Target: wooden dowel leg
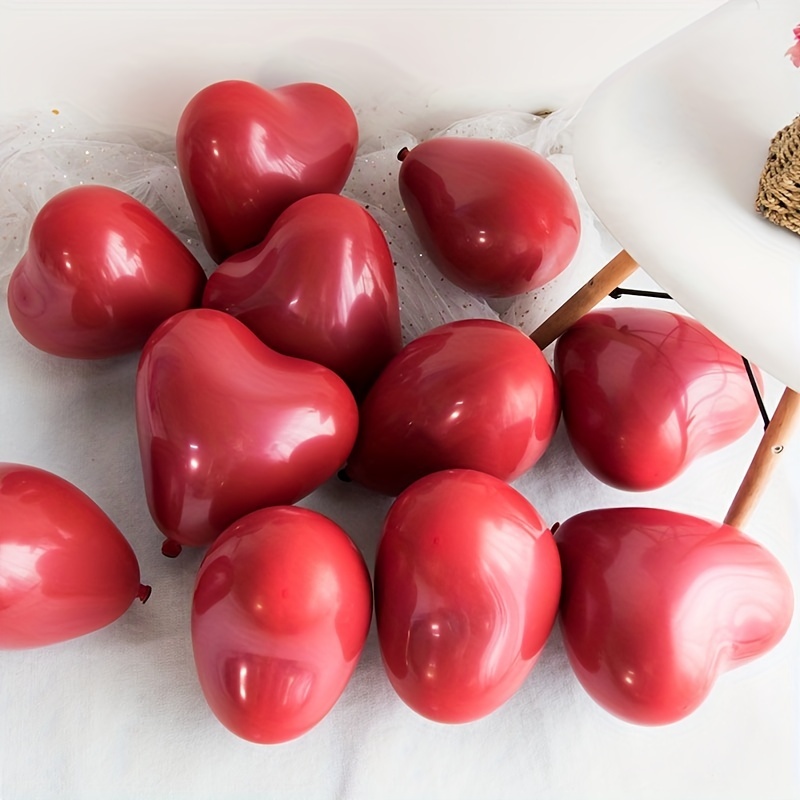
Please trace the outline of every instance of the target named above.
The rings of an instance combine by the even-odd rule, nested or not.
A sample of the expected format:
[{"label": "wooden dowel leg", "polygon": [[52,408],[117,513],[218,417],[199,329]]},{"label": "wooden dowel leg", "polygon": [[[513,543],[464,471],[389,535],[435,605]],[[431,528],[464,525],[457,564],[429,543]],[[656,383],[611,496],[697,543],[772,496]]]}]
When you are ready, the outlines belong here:
[{"label": "wooden dowel leg", "polygon": [[800,418],[800,395],[791,389],[786,388],[758,447],[749,467],[725,518],[725,523],[740,529],[746,523],[755,507],[766,485],[791,434],[792,427]]},{"label": "wooden dowel leg", "polygon": [[536,329],[530,337],[542,350],[554,341],[575,322],[587,313],[634,272],[638,265],[624,249],[616,256]]}]

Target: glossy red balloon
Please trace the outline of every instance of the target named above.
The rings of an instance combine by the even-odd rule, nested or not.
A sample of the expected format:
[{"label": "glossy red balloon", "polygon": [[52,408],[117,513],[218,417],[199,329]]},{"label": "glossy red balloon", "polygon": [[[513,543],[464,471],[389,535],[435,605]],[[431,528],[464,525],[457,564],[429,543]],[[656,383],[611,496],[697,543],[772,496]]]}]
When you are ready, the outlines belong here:
[{"label": "glossy red balloon", "polygon": [[279,743],[298,737],[320,722],[340,697],[355,668],[367,636],[372,614],[372,596],[369,575],[360,553],[344,531],[326,517],[304,508],[278,507],[253,512],[226,530],[209,549],[197,575],[192,606],[192,642],[199,681],[209,706],[222,724],[240,737],[258,743]]},{"label": "glossy red balloon", "polygon": [[208,85],[193,97],[184,110],[177,129],[177,162],[184,186],[208,251],[217,262],[261,242],[280,213],[303,196],[323,192],[337,193],[343,188],[353,164],[359,140],[356,116],[346,101],[332,89],[316,83],[297,83],[269,91],[247,81],[229,80]]},{"label": "glossy red balloon", "polygon": [[544,285],[566,269],[577,250],[581,228],[579,210],[571,189],[559,171],[542,156],[518,144],[496,140],[441,136],[422,142],[409,151],[401,151],[402,164],[399,173],[399,189],[413,226],[430,257],[445,276],[462,288],[485,296],[504,297],[516,295]]},{"label": "glossy red balloon", "polygon": [[382,656],[389,679],[402,700],[420,714],[438,722],[462,723],[487,715],[509,699],[527,677],[542,650],[557,616],[561,578],[558,553],[552,535],[534,507],[519,493],[501,480],[473,470],[450,470],[426,476],[404,491],[389,510],[378,549],[375,572],[376,617]]},{"label": "glossy red balloon", "polygon": [[110,187],[82,185],[60,192],[43,206],[33,222],[28,249],[14,270],[8,286],[8,305],[11,319],[22,336],[39,349],[58,356],[92,359],[114,356],[140,349],[157,326],[175,313],[200,304],[205,281],[203,270],[190,252],[154,213],[130,195]]},{"label": "glossy red balloon", "polygon": [[261,245],[226,259],[212,275],[205,290],[203,305],[231,313],[255,332],[260,339],[278,352],[319,362],[339,374],[358,396],[365,392],[387,361],[402,348],[397,288],[392,257],[384,235],[370,214],[356,201],[334,194],[317,194],[298,200],[282,213]]},{"label": "glossy red balloon", "polygon": [[117,620],[137,597],[144,602],[151,590],[141,584],[138,561],[125,537],[103,511],[84,493],[68,481],[42,469],[18,464],[0,463],[0,649],[34,648],[67,640],[93,632]]},{"label": "glossy red balloon", "polygon": [[582,463],[599,479],[618,488],[630,490],[654,490],[675,478],[695,459],[731,443],[750,429],[758,416],[758,407],[741,357],[698,322],[683,315],[662,310],[641,308],[620,308],[590,312],[558,339],[555,351],[555,369],[560,382],[565,425],[575,451]]},{"label": "glossy red balloon", "polygon": [[660,725],[681,720],[697,708],[707,696],[719,674],[760,656],[777,644],[787,630],[793,613],[793,590],[784,568],[766,549],[731,526],[670,511],[641,508],[616,508],[585,512],[567,520],[555,533],[564,572],[560,619],[569,660],[581,684],[596,702],[618,717],[635,724]]},{"label": "glossy red balloon", "polygon": [[386,367],[362,403],[359,435],[346,469],[348,476],[369,488],[390,495],[396,494],[424,475],[444,469],[459,468],[477,469],[507,481],[520,476],[539,459],[553,437],[560,415],[557,386],[553,372],[537,346],[516,328],[497,321],[475,319],[452,322],[435,328],[408,344]]},{"label": "glossy red balloon", "polygon": [[307,495],[335,473],[347,458],[357,432],[358,414],[354,398],[342,380],[324,366],[275,353],[234,317],[215,310],[199,309],[180,313],[160,326],[145,346],[139,365],[136,386],[136,416],[146,496],[153,519],[170,541],[164,553],[170,553],[174,544],[207,546],[228,526],[245,514],[266,506],[290,504]]}]

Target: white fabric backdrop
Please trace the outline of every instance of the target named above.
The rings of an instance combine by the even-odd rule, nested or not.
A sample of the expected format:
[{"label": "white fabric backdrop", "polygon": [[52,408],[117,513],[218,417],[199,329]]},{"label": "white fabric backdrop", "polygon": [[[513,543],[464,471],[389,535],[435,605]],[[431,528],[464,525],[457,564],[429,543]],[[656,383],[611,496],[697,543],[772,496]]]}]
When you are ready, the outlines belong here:
[{"label": "white fabric backdrop", "polygon": [[[116,624],[83,638],[39,650],[0,653],[0,798],[238,798],[271,796],[313,798],[518,798],[538,796],[556,798],[794,798],[800,793],[797,672],[800,665],[800,637],[796,620],[783,642],[762,660],[722,677],[706,703],[687,720],[664,728],[642,729],[615,720],[594,704],[573,678],[556,629],[532,674],[512,700],[485,720],[451,728],[416,717],[393,693],[382,671],[374,626],[353,679],[329,717],[301,739],[279,746],[258,746],[237,739],[217,722],[206,706],[195,675],[188,628],[191,590],[202,553],[188,549],[175,561],[160,555],[161,537],[149,517],[143,495],[132,413],[136,355],[100,362],[68,361],[37,352],[14,331],[4,305],[0,313],[0,459],[43,466],[73,481],[101,505],[132,542],[154,594],[145,606],[135,604]],[[637,496],[609,489],[590,476],[575,459],[561,427],[546,457],[516,483],[550,523],[592,507],[641,504],[669,508],[721,520],[761,434],[757,424],[743,439],[718,454],[700,460],[668,488]],[[400,133],[389,135],[385,151],[366,141],[347,191],[358,198],[383,204],[383,222],[405,269],[404,319],[408,337],[456,313],[494,314],[476,300],[464,313],[458,292],[427,300],[422,312],[409,301],[424,292],[423,263],[413,240],[401,239],[391,226],[401,212],[392,187],[385,198],[365,196],[376,170],[390,169]],[[780,557],[799,586],[797,481],[800,459],[796,445],[790,449],[746,530]],[[334,479],[301,503],[329,515],[352,535],[371,568],[382,521],[391,500]],[[584,208],[585,243],[567,275],[536,298],[522,298],[502,315],[510,321],[524,319],[527,330],[617,250]],[[459,125],[455,133],[516,136],[545,152],[570,177],[568,110],[543,121],[527,115],[494,115]],[[94,123],[64,108],[54,140],[56,152],[74,145],[74,133]],[[5,222],[6,245],[26,223],[23,212]],[[153,141],[145,137],[146,149],[124,150],[125,162],[150,157]],[[175,188],[172,223],[191,238],[181,220],[181,193]],[[782,388],[768,379],[767,406],[773,409]],[[16,168],[6,153],[3,189]],[[16,137],[26,136],[24,120],[13,129]],[[101,147],[116,147],[105,129]],[[630,285],[648,285],[640,274]],[[3,270],[14,267],[7,251]]]}]

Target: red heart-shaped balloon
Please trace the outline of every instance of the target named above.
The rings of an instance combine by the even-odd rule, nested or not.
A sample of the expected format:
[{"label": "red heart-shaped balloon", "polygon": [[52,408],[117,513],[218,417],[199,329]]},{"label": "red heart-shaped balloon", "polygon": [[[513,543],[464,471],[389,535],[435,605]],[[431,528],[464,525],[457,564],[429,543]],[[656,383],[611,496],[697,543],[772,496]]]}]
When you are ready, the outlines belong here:
[{"label": "red heart-shaped balloon", "polygon": [[358,140],[358,125],[353,110],[340,95],[328,87],[314,83],[297,83],[269,91],[247,81],[227,80],[205,87],[190,100],[179,121],[176,146],[179,170],[206,247],[217,263],[262,241],[277,216],[293,202],[308,194],[342,191],[355,159]]},{"label": "red heart-shaped balloon", "polygon": [[66,480],[42,469],[4,462],[0,467],[0,649],[32,648],[68,640],[97,630],[118,619],[138,596],[143,602],[149,596],[150,588],[141,585],[138,561],[127,540],[105,513],[83,492]]},{"label": "red heart-shaped balloon", "polygon": [[541,457],[551,440],[559,419],[558,389],[553,372],[537,346],[516,328],[494,320],[474,319],[448,323],[431,330],[410,343],[387,365],[362,403],[359,435],[346,469],[348,476],[370,488],[393,496],[424,475],[444,469],[463,468],[486,472],[503,480],[511,480],[529,469]]},{"label": "red heart-shaped balloon", "polygon": [[326,517],[304,508],[278,507],[257,511],[236,522],[215,541],[203,560],[195,584],[192,611],[192,641],[198,677],[209,706],[220,721],[237,736],[258,743],[277,743],[298,737],[320,722],[339,698],[355,668],[367,636],[372,614],[371,581],[362,557],[345,532]]},{"label": "red heart-shaped balloon", "polygon": [[110,187],[82,185],[60,192],[43,206],[33,222],[28,249],[14,270],[8,286],[8,305],[12,321],[25,339],[38,348],[54,355],[78,358],[104,358],[138,350],[161,322],[182,310],[199,305],[206,278],[202,269],[191,253],[154,213],[130,195]]},{"label": "red heart-shaped balloon", "polygon": [[618,488],[630,490],[654,490],[675,478],[696,458],[733,442],[751,428],[758,415],[758,408],[742,358],[698,322],[680,314],[657,309],[623,308],[591,311],[560,337],[555,348],[555,369],[560,382],[565,425],[575,451],[582,463],[599,479]]},{"label": "red heart-shaped balloon", "polygon": [[155,523],[173,543],[198,546],[210,544],[233,521],[262,507],[294,503],[331,477],[347,458],[356,434],[359,416],[353,395],[339,377],[321,365],[275,353],[234,317],[215,310],[199,309],[180,313],[160,326],[143,349],[136,380],[136,416],[147,501]]},{"label": "red heart-shaped balloon", "polygon": [[616,716],[633,723],[649,725],[669,724],[688,715],[702,703],[720,674],[765,653],[780,640],[788,628],[793,612],[793,594],[789,578],[779,562],[764,547],[730,526],[671,511],[642,508],[614,508],[586,512],[568,519],[555,532],[564,574],[560,618],[568,658],[580,682],[595,701]]},{"label": "red heart-shaped balloon", "polygon": [[212,275],[205,290],[203,305],[228,312],[248,326],[260,339],[278,352],[322,363],[340,375],[358,396],[364,393],[388,360],[401,349],[401,336],[397,288],[392,257],[384,235],[370,214],[355,201],[335,194],[316,194],[297,201],[281,214],[261,245],[225,260]]},{"label": "red heart-shaped balloon", "polygon": [[436,721],[455,723],[471,721],[494,711],[515,693],[535,664],[553,626],[558,608],[561,575],[558,552],[548,527],[525,497],[497,478],[472,470],[452,470],[425,476],[403,492],[390,509],[379,546],[375,572],[376,615],[381,652],[388,677],[400,697],[415,711]]},{"label": "red heart-shaped balloon", "polygon": [[433,262],[452,282],[469,291],[488,296],[505,297],[519,294],[544,285],[565,270],[577,250],[581,228],[579,209],[571,189],[559,171],[542,156],[518,144],[496,140],[443,136],[428,140],[400,153],[399,189],[413,227]]}]

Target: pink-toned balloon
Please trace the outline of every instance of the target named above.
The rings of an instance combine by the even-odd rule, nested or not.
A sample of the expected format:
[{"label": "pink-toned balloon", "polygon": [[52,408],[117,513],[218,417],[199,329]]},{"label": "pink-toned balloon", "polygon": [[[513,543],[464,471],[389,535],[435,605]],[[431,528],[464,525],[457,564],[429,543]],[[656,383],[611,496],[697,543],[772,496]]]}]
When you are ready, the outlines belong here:
[{"label": "pink-toned balloon", "polygon": [[39,349],[58,356],[90,359],[111,357],[140,349],[157,326],[173,314],[200,304],[206,277],[193,255],[154,213],[128,194],[106,186],[84,185],[62,191],[42,206],[33,223],[27,251],[14,270],[9,283],[7,300],[11,319],[22,336]]},{"label": "pink-toned balloon", "polygon": [[303,196],[323,192],[339,193],[349,176],[359,140],[356,116],[344,98],[328,87],[314,83],[296,83],[269,91],[247,81],[227,80],[206,86],[191,99],[182,113],[177,130],[177,162],[186,191],[208,252],[218,262],[261,242],[280,213]]},{"label": "pink-toned balloon", "polygon": [[161,325],[144,347],[136,380],[136,417],[147,502],[155,523],[168,539],[164,553],[173,555],[177,545],[208,546],[228,526],[246,514],[266,506],[290,504],[304,497],[337,472],[349,454],[358,426],[358,410],[351,392],[339,377],[321,365],[275,353],[234,317],[212,309],[195,309],[177,315]]},{"label": "pink-toned balloon", "polygon": [[443,274],[460,287],[478,294],[496,297],[513,296],[544,285],[564,271],[573,259],[580,239],[581,225],[577,203],[570,187],[558,170],[542,156],[518,144],[496,140],[442,136],[430,139],[400,153],[399,189],[413,227],[430,257]]},{"label": "pink-toned balloon", "polygon": [[554,623],[558,607],[561,575],[558,553],[551,532],[528,500],[501,480],[472,470],[451,470],[425,476],[403,492],[389,511],[379,546],[375,572],[376,615],[381,652],[388,677],[401,699],[420,714],[438,722],[459,723],[478,719],[497,709],[515,693],[536,663]]},{"label": "pink-toned balloon", "polygon": [[369,630],[372,612],[371,582],[362,556],[344,531],[326,517],[304,508],[276,507],[252,512],[226,530],[212,545],[202,563],[196,580],[192,608],[192,641],[198,677],[208,704],[221,723],[238,736],[257,743],[277,743],[296,738],[320,722],[341,696],[356,666]]},{"label": "pink-toned balloon", "polygon": [[226,259],[211,276],[204,294],[203,305],[230,313],[250,328],[261,340],[279,352],[321,363],[339,374],[359,397],[366,391],[388,360],[402,348],[398,296],[392,256],[381,228],[358,202],[335,194],[319,194],[300,199],[282,213],[261,245]]},{"label": "pink-toned balloon", "polygon": [[150,588],[141,584],[138,561],[128,541],[100,507],[73,484],[48,471],[20,464],[0,463],[0,649],[34,648],[69,640],[98,630],[117,620],[137,597],[144,602],[150,594]]},{"label": "pink-toned balloon", "polygon": [[560,413],[555,375],[538,347],[516,328],[499,321],[477,319],[452,322],[435,328],[408,344],[385,368],[363,402],[358,439],[345,468],[348,476],[369,488],[393,496],[424,475],[444,469],[460,468],[480,470],[503,480],[512,480],[528,470],[542,456],[556,429]]},{"label": "pink-toned balloon", "polygon": [[560,337],[555,348],[555,369],[561,386],[564,421],[571,442],[580,460],[598,479],[618,488],[629,490],[649,490],[663,486],[684,471],[695,459],[728,445],[749,431],[758,416],[758,406],[741,357],[697,321],[670,311],[641,308],[615,308],[588,313]]},{"label": "pink-toned balloon", "polygon": [[577,678],[592,698],[611,713],[627,721],[644,725],[662,725],[678,721],[693,712],[706,698],[719,675],[766,653],[780,641],[790,624],[793,611],[793,594],[790,581],[779,561],[762,546],[730,526],[671,511],[642,508],[610,508],[577,514],[558,527],[555,533],[564,572],[560,616],[566,650]]}]

